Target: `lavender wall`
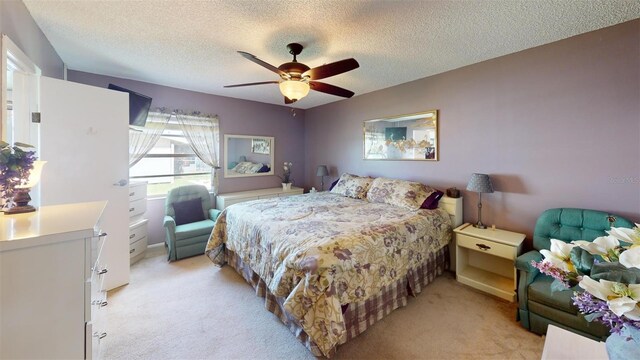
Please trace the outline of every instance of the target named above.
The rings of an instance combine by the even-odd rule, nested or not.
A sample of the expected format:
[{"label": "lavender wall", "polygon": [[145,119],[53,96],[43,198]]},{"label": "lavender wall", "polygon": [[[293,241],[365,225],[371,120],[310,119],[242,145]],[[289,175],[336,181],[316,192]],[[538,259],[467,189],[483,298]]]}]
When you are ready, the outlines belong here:
[{"label": "lavender wall", "polygon": [[[275,174],[282,173],[282,167],[277,165],[287,161],[294,162],[293,173],[294,179],[304,179],[304,126],[305,110],[296,110],[296,117],[292,116],[291,109],[287,107],[207,94],[141,82],[70,70],[68,74],[68,80],[76,82],[106,88],[110,82],[152,97],[152,107],[164,107],[189,111],[194,110],[218,115],[220,119],[221,141],[224,134],[273,136],[275,140]],[[276,176],[265,176],[225,179],[220,171],[219,193],[223,193],[280,186],[281,180]],[[145,217],[149,219],[149,243],[159,243],[164,241],[164,231],[162,225],[164,214],[164,197],[148,200],[148,207]],[[220,162],[224,160],[223,147],[221,143]]]},{"label": "lavender wall", "polygon": [[12,0],[0,0],[0,32],[7,35],[42,71],[42,75],[58,78],[63,78],[63,62],[33,19],[22,1]]},{"label": "lavender wall", "polygon": [[[627,216],[636,221],[640,221],[640,19],[390,88],[307,110],[306,115],[306,186],[319,186],[314,169],[319,164],[329,164],[333,180],[342,172],[416,180],[443,189],[453,186],[464,189],[472,172],[490,173],[497,192],[483,196],[483,219],[486,223],[531,235],[538,215],[547,208],[568,207],[599,209]],[[362,120],[424,111],[431,109],[440,109],[440,162],[362,161]],[[465,221],[476,221],[477,194],[465,191]]]}]

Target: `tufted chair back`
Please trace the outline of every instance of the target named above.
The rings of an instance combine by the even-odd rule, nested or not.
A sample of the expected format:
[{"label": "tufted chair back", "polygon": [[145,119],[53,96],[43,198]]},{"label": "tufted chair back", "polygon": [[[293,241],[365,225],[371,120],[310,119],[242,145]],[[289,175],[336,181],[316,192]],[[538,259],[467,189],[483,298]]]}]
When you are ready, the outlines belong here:
[{"label": "tufted chair back", "polygon": [[[634,224],[628,220],[619,216],[600,211],[570,208],[558,208],[546,210],[542,213],[538,219],[535,226],[533,240],[533,247],[537,250],[546,249],[550,249],[550,239],[556,239],[568,242],[575,240],[580,240],[593,241],[595,238],[606,235],[605,230],[609,230],[611,226],[633,228]],[[608,221],[611,216],[617,220],[612,224]]]}]

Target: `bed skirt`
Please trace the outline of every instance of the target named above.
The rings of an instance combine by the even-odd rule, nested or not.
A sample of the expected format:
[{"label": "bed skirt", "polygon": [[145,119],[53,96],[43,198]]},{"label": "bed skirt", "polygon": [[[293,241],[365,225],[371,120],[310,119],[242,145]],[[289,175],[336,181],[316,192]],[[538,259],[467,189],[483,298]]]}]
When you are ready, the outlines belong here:
[{"label": "bed skirt", "polygon": [[[342,309],[346,332],[337,345],[343,344],[361,334],[369,327],[383,318],[397,308],[406,306],[409,295],[415,296],[439,275],[449,268],[449,253],[447,245],[435,253],[431,254],[421,266],[408,272],[406,276],[394,283],[384,288],[376,295],[370,297],[364,301],[342,305]],[[265,308],[276,315],[305,346],[316,356],[324,356],[318,347],[310,338],[295,319],[285,311],[283,305],[285,298],[274,296],[268,289],[265,282],[249,267],[241,259],[236,253],[225,248],[227,263],[239,273],[250,284],[255,288],[256,295],[265,299]],[[337,350],[335,346],[331,351],[330,356]]]}]

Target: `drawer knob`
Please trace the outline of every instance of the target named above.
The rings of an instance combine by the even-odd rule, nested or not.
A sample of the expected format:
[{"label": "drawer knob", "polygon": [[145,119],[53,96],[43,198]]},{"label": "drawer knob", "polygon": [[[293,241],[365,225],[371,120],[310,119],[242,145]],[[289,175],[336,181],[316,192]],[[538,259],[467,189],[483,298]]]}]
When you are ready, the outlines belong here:
[{"label": "drawer knob", "polygon": [[104,307],[108,305],[108,302],[106,301],[102,301],[104,302],[100,302],[99,307]]},{"label": "drawer knob", "polygon": [[130,254],[134,253],[135,252],[135,248],[134,248],[130,250]]},{"label": "drawer knob", "polygon": [[108,271],[108,269],[106,268],[104,268],[98,272],[98,275],[102,275],[107,273]]},{"label": "drawer knob", "polygon": [[107,236],[107,233],[105,232],[103,232],[99,234],[98,237],[101,237],[99,238]]},{"label": "drawer knob", "polygon": [[135,192],[131,192],[130,194],[129,192],[129,196],[134,196],[135,194]]},{"label": "drawer knob", "polygon": [[95,332],[93,335],[99,339],[103,339],[104,338],[108,335],[107,334],[106,332],[101,333]]},{"label": "drawer knob", "polygon": [[477,243],[476,246],[480,249],[484,251],[486,251],[490,249],[491,249],[491,247],[486,245]]},{"label": "drawer knob", "polygon": [[133,239],[135,236],[135,232],[133,235],[132,233],[129,237],[129,239]]},{"label": "drawer knob", "polygon": [[136,209],[132,207],[132,208],[129,209],[129,212],[132,212]]}]

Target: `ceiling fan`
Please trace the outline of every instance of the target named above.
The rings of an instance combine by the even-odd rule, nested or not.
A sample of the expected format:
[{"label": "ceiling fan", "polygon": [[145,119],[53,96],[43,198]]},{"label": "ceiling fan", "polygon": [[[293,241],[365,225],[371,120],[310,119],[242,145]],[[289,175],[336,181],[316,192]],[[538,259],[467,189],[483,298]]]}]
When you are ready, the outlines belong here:
[{"label": "ceiling fan", "polygon": [[285,104],[290,104],[306,96],[310,89],[329,94],[349,98],[355,94],[352,91],[332,85],[317,81],[316,80],[323,79],[356,69],[360,66],[355,59],[351,58],[319,66],[314,68],[310,68],[305,64],[297,62],[297,56],[303,51],[303,45],[296,43],[291,43],[287,45],[288,52],[293,55],[293,60],[276,67],[261,60],[252,54],[242,51],[238,51],[243,57],[274,72],[280,76],[282,80],[249,83],[223,86],[226,88],[258,85],[271,84],[279,84],[280,91],[284,96],[284,100]]}]

